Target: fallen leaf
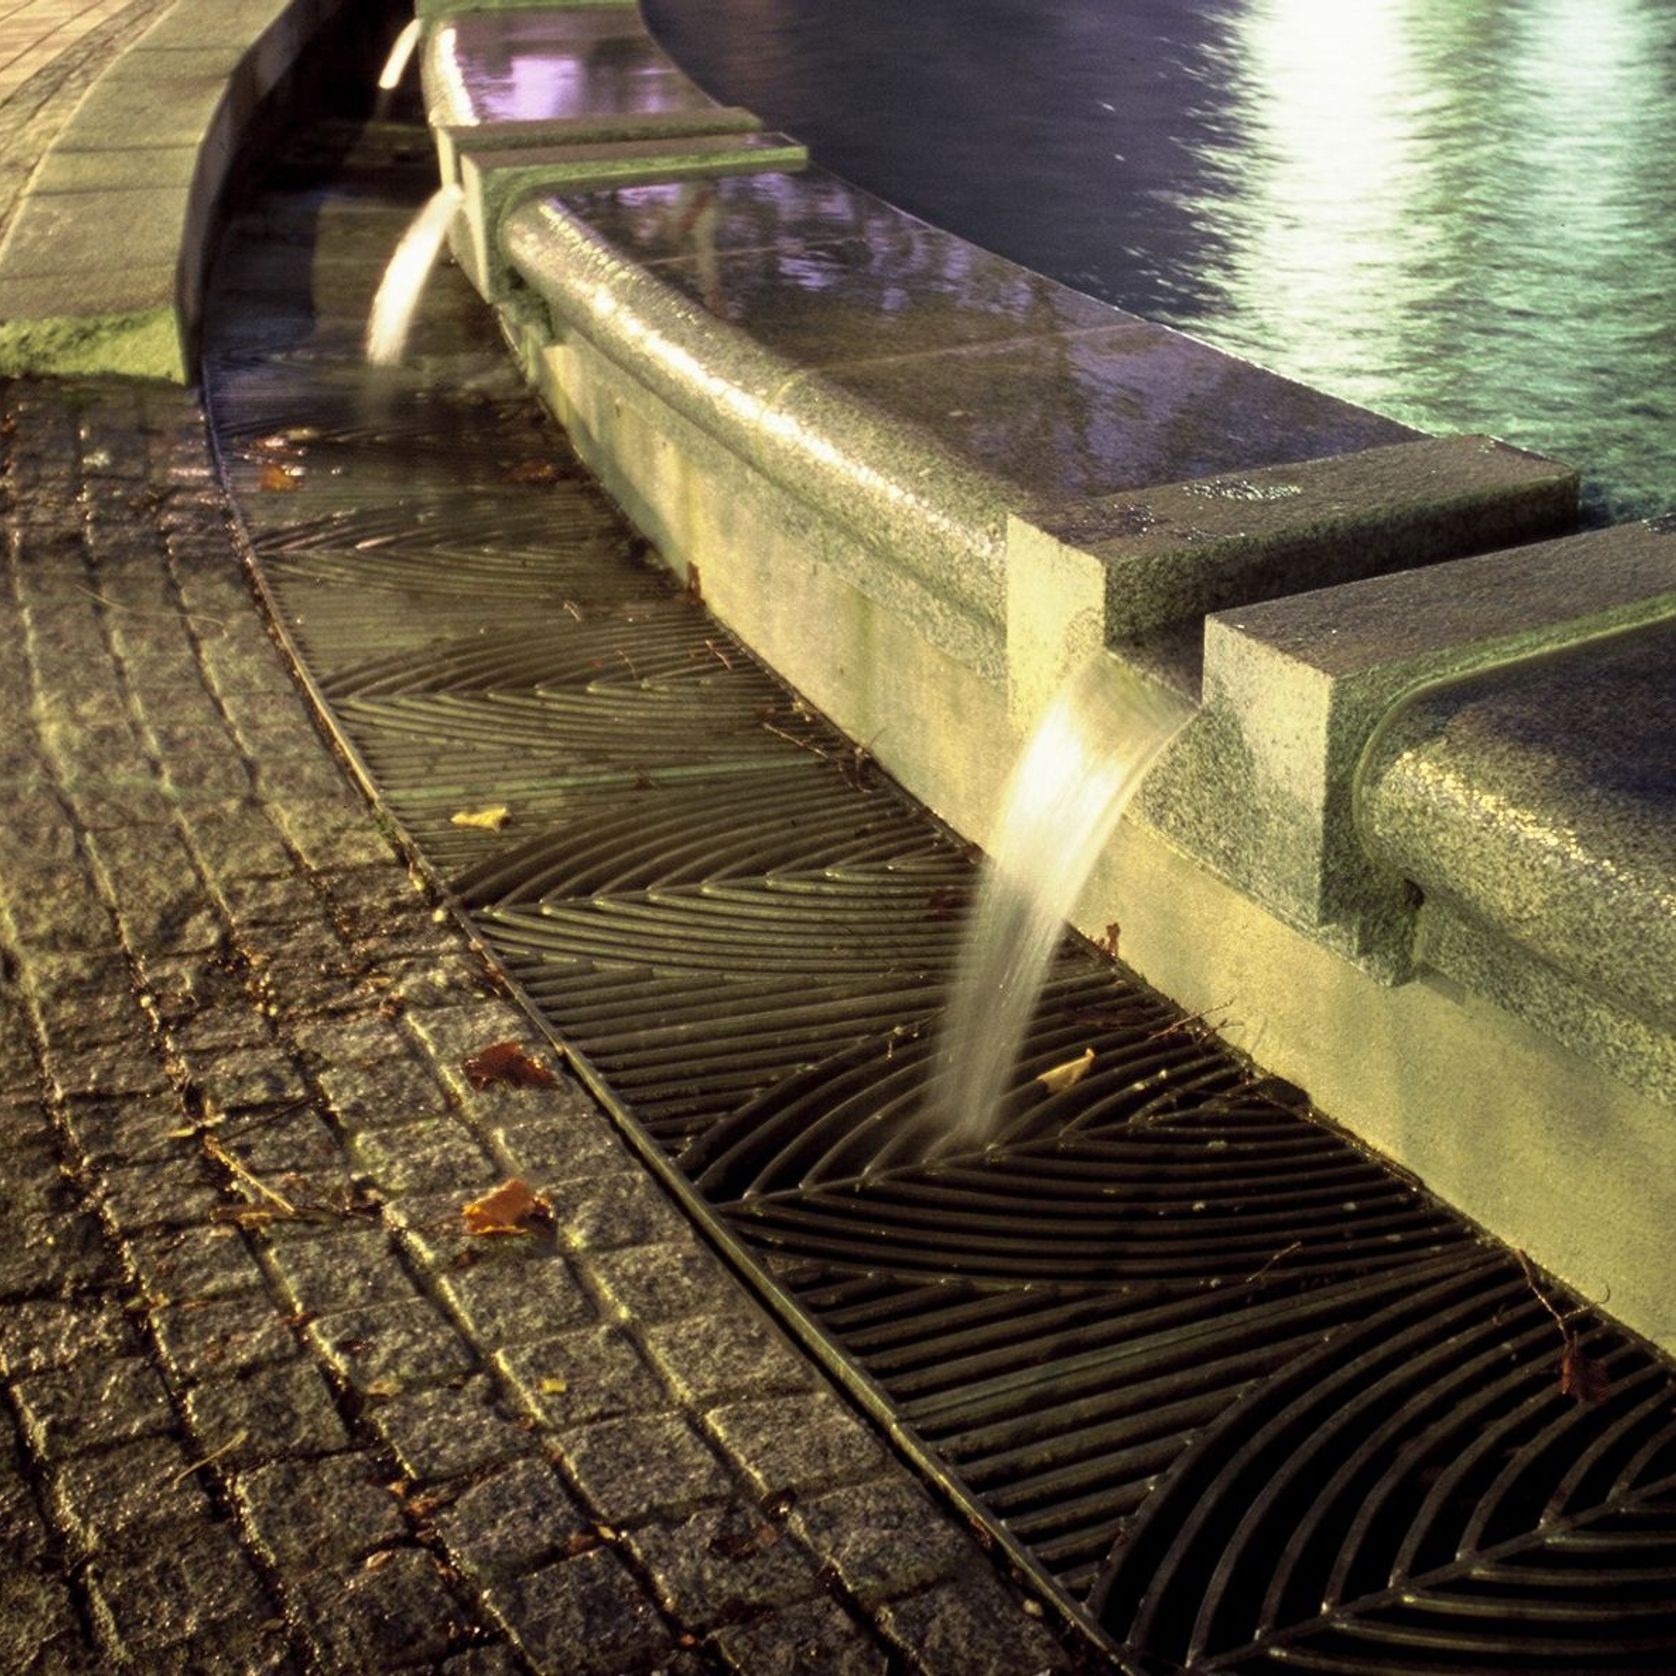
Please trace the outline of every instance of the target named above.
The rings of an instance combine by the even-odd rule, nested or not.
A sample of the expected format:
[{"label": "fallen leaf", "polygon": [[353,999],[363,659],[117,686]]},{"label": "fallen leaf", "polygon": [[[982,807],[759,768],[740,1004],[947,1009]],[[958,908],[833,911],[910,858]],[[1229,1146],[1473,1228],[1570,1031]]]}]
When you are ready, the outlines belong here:
[{"label": "fallen leaf", "polygon": [[451,816],[451,824],[457,827],[499,831],[511,820],[511,810],[505,806],[489,806],[484,808],[458,811]]},{"label": "fallen leaf", "polygon": [[574,1558],[599,1548],[601,1544],[599,1536],[592,1532],[579,1532],[570,1536],[565,1543],[564,1550],[567,1557]]},{"label": "fallen leaf", "polygon": [[1110,922],[1106,927],[1103,935],[1096,940],[1095,946],[1113,958],[1117,958],[1119,949],[1120,928],[1117,922]]},{"label": "fallen leaf", "polygon": [[688,562],[681,598],[687,603],[696,605],[702,602],[703,597],[701,576],[698,565]]},{"label": "fallen leaf", "polygon": [[481,1236],[500,1235],[520,1235],[546,1230],[552,1226],[553,1216],[551,1204],[519,1178],[511,1178],[489,1193],[463,1207],[463,1215],[468,1233]]},{"label": "fallen leaf", "polygon": [[540,1380],[539,1388],[542,1394],[556,1395],[566,1393],[568,1389],[568,1383],[565,1378],[558,1376],[548,1376]]},{"label": "fallen leaf", "polygon": [[1095,1055],[1094,1049],[1090,1046],[1077,1058],[1054,1067],[1038,1075],[1035,1079],[1051,1094],[1057,1094],[1071,1089],[1081,1081],[1092,1065]]},{"label": "fallen leaf", "polygon": [[1584,1352],[1576,1338],[1568,1335],[1560,1363],[1560,1391],[1582,1403],[1592,1403],[1604,1400],[1610,1394],[1611,1382],[1603,1363]]},{"label": "fallen leaf", "polygon": [[271,461],[263,464],[259,474],[259,488],[267,492],[293,492],[301,487],[301,468],[290,468]]},{"label": "fallen leaf", "polygon": [[507,1040],[492,1044],[464,1060],[462,1066],[473,1088],[481,1090],[500,1083],[529,1088],[549,1088],[556,1085],[556,1077],[551,1070],[528,1054],[517,1041]]},{"label": "fallen leaf", "polygon": [[393,1549],[378,1550],[367,1556],[363,1568],[370,1573],[381,1569],[391,1561],[394,1551]]},{"label": "fallen leaf", "polygon": [[560,469],[555,461],[540,459],[530,459],[518,463],[508,470],[507,477],[510,482],[518,484],[546,484],[556,482],[560,476]]}]

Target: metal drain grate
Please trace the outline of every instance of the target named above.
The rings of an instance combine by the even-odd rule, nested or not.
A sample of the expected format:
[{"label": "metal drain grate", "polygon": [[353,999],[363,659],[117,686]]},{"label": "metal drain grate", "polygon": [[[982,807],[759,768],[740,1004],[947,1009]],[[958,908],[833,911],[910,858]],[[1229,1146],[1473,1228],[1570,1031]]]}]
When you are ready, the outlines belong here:
[{"label": "metal drain grate", "polygon": [[[372,374],[354,362],[360,315],[388,254],[390,216],[352,211],[420,200],[429,184],[414,133],[384,126],[325,191],[296,159],[230,240],[209,322],[207,385],[230,479],[280,614],[361,761],[553,1028],[688,1179],[782,1297],[793,1298],[956,1493],[1086,1608],[1126,1666],[1144,1672],[1627,1672],[1676,1668],[1676,1413],[1669,1367],[1605,1321],[1579,1315],[1574,1350],[1600,1363],[1609,1394],[1581,1403],[1560,1389],[1556,1324],[1515,1260],[1301,1110],[1294,1091],[1256,1076],[1193,1021],[1079,945],[1068,943],[1032,1028],[995,1147],[960,1157],[929,1149],[917,1116],[971,875],[967,856],[669,584],[510,380],[489,321],[448,275],[418,328],[419,371]],[[1095,1070],[1072,1090],[1049,1095],[1034,1074],[1093,1045]],[[453,812],[492,803],[513,811],[503,833],[456,828]],[[275,321],[245,307],[251,296],[290,297]]]}]

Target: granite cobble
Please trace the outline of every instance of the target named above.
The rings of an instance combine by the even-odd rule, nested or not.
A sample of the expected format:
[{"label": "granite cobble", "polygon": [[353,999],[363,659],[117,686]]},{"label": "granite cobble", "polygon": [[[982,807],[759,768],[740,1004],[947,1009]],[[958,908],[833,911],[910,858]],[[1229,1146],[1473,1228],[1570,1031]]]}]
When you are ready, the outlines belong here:
[{"label": "granite cobble", "polygon": [[[0,1349],[0,1668],[49,1669],[552,1672],[557,1676],[694,1676],[784,1671],[1031,1672],[1059,1667],[1056,1647],[956,1521],[940,1511],[756,1305],[594,1105],[391,843],[337,758],[268,632],[216,493],[191,397],[145,386],[0,385],[10,540],[0,595],[0,689],[19,699],[0,769],[17,790],[0,819]],[[551,1206],[551,1225],[515,1237],[472,1234],[462,1207],[510,1175],[523,1177]],[[552,1089],[479,1087],[465,1060],[510,1037],[561,1072]]]}]

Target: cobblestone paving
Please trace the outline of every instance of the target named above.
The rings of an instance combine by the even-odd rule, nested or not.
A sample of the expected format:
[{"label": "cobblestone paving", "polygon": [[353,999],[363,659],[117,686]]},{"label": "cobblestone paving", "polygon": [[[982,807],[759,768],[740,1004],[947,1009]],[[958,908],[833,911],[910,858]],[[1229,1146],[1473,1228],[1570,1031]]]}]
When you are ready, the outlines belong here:
[{"label": "cobblestone paving", "polygon": [[[536,1670],[575,1676],[716,1672],[1033,1672],[1072,1664],[1026,1600],[761,1313],[576,1086],[475,1089],[461,1061],[496,1040],[538,1041],[471,946],[418,885],[319,734],[236,561],[192,398],[154,386],[16,382],[1,389],[7,543],[0,641],[0,996],[0,1380],[0,1668],[19,1671]],[[511,1174],[541,1187],[558,1212],[552,1237],[472,1237],[461,1206]]]}]

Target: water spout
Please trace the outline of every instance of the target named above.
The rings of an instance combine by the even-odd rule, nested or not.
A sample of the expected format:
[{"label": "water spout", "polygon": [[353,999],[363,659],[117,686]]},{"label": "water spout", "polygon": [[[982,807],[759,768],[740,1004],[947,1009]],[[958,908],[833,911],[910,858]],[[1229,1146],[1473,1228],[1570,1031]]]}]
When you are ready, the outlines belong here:
[{"label": "water spout", "polygon": [[387,93],[395,90],[401,81],[421,36],[422,24],[420,19],[416,18],[407,23],[398,34],[378,79],[378,88]]},{"label": "water spout", "polygon": [[1183,701],[1133,675],[1102,651],[1065,682],[1027,743],[1009,781],[963,944],[928,1092],[942,1151],[980,1146],[993,1138],[1000,1107],[1066,921],[1148,767],[1190,714]]},{"label": "water spout", "polygon": [[419,212],[401,239],[383,275],[370,312],[365,343],[365,358],[373,365],[392,366],[401,361],[414,314],[455,213],[464,196],[460,187],[453,184],[438,189]]}]

